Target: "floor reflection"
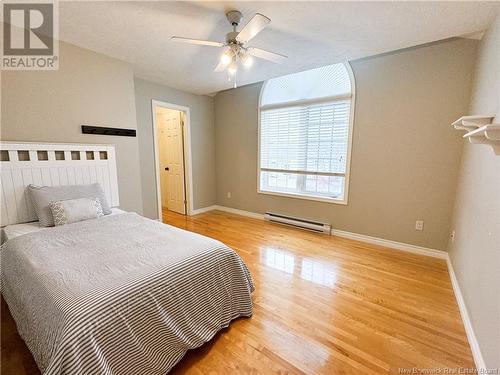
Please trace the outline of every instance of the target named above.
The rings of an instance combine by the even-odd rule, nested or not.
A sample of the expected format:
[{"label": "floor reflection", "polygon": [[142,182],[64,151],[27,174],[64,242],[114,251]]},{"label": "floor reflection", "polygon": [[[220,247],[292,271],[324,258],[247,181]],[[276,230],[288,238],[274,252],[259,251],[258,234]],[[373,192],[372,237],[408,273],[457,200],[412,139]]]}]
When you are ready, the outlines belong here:
[{"label": "floor reflection", "polygon": [[331,264],[327,264],[313,259],[304,258],[302,261],[301,271],[300,276],[301,278],[312,282],[318,284],[333,288],[335,285],[337,277],[336,269]]},{"label": "floor reflection", "polygon": [[269,248],[264,248],[261,252],[261,262],[268,266],[272,268],[292,274],[294,273],[295,258],[293,254],[277,249],[267,247]]},{"label": "floor reflection", "polygon": [[265,265],[275,269],[281,271],[291,274],[295,273],[295,266],[297,261],[298,270],[297,271],[299,277],[303,279],[314,283],[332,288],[334,287],[337,280],[337,271],[335,265],[330,263],[325,262],[310,258],[303,258],[295,256],[293,253],[279,249],[270,247],[266,247],[261,250],[260,254],[261,262]]}]

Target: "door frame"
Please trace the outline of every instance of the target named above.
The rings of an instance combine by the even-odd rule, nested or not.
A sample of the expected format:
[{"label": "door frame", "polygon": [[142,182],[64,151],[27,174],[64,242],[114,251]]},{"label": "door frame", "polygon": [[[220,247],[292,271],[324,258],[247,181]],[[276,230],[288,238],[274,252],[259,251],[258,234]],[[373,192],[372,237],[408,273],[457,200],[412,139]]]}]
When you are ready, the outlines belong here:
[{"label": "door frame", "polygon": [[192,168],[190,126],[190,109],[189,107],[163,101],[152,99],[151,103],[152,115],[153,137],[153,142],[155,166],[156,193],[158,212],[158,220],[162,221],[161,185],[160,182],[160,169],[157,128],[156,113],[156,108],[160,107],[168,109],[177,110],[183,112],[185,116],[185,122],[182,128],[183,136],[184,181],[186,205],[186,215],[191,216],[193,211],[193,199]]}]

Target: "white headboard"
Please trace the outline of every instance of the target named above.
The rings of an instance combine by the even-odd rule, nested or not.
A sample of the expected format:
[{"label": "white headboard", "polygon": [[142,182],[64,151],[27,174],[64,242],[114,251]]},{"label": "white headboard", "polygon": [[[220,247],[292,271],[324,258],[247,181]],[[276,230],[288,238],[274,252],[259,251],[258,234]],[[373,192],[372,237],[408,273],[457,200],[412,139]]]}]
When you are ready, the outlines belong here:
[{"label": "white headboard", "polygon": [[90,144],[25,143],[17,142],[0,142],[1,158],[0,168],[1,178],[1,226],[32,221],[37,219],[25,188],[30,184],[42,186],[49,186],[100,183],[111,207],[119,207],[119,202],[115,150],[114,145]]}]

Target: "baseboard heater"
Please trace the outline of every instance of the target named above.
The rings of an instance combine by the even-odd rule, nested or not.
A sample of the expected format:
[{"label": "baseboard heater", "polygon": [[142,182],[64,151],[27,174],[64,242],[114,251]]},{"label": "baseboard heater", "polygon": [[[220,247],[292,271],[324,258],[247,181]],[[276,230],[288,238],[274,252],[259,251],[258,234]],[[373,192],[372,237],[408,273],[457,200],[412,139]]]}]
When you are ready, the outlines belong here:
[{"label": "baseboard heater", "polygon": [[301,218],[275,213],[269,212],[265,212],[264,219],[269,221],[287,225],[292,226],[323,233],[331,234],[331,225],[329,224],[312,220]]}]

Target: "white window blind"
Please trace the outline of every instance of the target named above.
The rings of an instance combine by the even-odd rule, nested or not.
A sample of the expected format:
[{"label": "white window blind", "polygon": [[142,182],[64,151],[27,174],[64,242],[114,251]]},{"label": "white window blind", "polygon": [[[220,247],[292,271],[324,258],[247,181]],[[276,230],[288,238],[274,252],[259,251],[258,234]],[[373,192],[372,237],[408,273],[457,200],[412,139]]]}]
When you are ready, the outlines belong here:
[{"label": "white window blind", "polygon": [[[291,104],[283,101],[279,104],[261,106],[260,141],[260,192],[281,193],[338,200],[344,200],[349,142],[351,103],[350,94],[331,100],[320,98],[311,100],[311,90],[308,88],[308,98],[300,103],[294,94]],[[267,97],[278,96],[284,98],[284,94],[271,94]],[[344,81],[342,89],[347,86]],[[338,79],[338,68],[335,72]]]}]

